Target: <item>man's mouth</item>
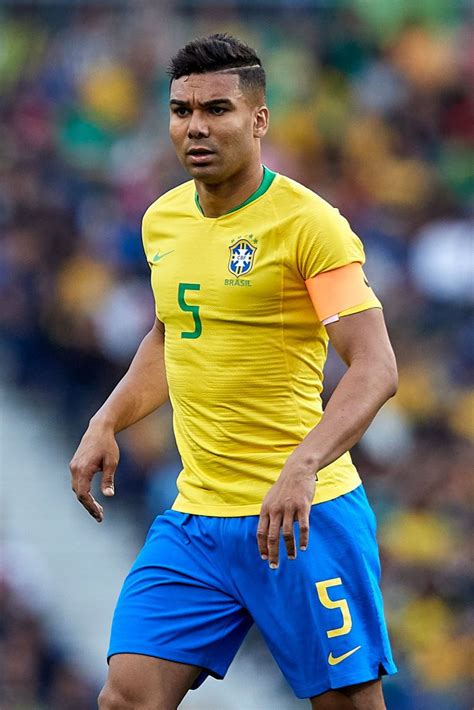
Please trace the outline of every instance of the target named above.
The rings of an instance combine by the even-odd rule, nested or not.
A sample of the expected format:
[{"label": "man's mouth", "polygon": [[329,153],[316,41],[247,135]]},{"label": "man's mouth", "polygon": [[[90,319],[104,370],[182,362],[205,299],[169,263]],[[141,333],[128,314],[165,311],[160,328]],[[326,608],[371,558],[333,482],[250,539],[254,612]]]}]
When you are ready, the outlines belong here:
[{"label": "man's mouth", "polygon": [[187,152],[190,162],[195,165],[204,165],[211,161],[214,154],[214,152],[206,148],[198,147],[200,148],[194,147],[196,148],[190,148]]},{"label": "man's mouth", "polygon": [[190,148],[187,152],[188,155],[195,156],[202,156],[214,154],[212,153],[214,152],[209,149],[201,147],[197,147],[195,148]]}]

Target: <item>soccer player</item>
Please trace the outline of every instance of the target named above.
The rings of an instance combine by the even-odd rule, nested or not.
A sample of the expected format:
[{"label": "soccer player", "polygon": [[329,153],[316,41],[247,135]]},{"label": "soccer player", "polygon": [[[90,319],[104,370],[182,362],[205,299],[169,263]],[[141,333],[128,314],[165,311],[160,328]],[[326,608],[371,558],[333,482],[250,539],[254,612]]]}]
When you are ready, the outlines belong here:
[{"label": "soccer player", "polygon": [[[160,407],[169,397],[173,406],[175,435],[183,464],[174,507],[157,517],[124,584],[115,611],[108,654],[109,676],[98,700],[101,710],[171,710],[209,675],[222,679],[252,623],[258,626],[283,674],[299,698],[310,698],[313,709],[383,710],[381,675],[396,673],[384,620],[374,516],[349,453],[382,405],[396,391],[396,367],[380,304],[363,275],[364,247],[339,212],[309,189],[261,165],[260,143],[268,128],[269,113],[265,103],[265,72],[255,51],[229,35],[217,35],[193,41],[179,51],[170,64],[170,133],[178,158],[193,179],[164,194],[149,207],[143,219],[143,237],[156,306],[156,321],[140,345],[127,373],[92,420],[71,463],[73,489],[88,512],[100,522],[104,509],[90,494],[93,475],[102,471],[102,494],[112,496],[119,451],[114,435]],[[329,339],[348,367],[323,412],[321,400],[323,370]]]}]

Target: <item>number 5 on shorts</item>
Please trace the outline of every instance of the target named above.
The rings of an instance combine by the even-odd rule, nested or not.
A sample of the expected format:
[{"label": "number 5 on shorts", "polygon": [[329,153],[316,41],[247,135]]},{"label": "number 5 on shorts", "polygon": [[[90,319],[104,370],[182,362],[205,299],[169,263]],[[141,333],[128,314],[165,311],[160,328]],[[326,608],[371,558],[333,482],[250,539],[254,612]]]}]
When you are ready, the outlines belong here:
[{"label": "number 5 on shorts", "polygon": [[328,591],[330,587],[342,585],[342,581],[341,578],[334,578],[315,583],[316,588],[319,600],[324,607],[330,609],[338,609],[341,611],[343,622],[343,626],[333,629],[327,631],[328,638],[331,638],[347,634],[352,630],[352,620],[348,604],[346,599],[343,599],[334,601],[329,598]]}]

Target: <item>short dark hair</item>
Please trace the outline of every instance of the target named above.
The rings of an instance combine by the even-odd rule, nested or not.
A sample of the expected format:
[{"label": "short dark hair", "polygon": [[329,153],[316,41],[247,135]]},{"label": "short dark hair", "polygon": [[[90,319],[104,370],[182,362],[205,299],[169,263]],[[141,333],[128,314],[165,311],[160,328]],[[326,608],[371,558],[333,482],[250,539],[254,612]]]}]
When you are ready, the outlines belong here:
[{"label": "short dark hair", "polygon": [[238,74],[241,88],[248,91],[257,92],[264,95],[266,87],[266,75],[256,51],[243,42],[226,33],[218,33],[205,38],[201,38],[194,40],[181,49],[177,53],[170,61],[167,72],[170,77],[170,85],[173,80],[192,74],[201,74],[210,72],[227,71]]}]

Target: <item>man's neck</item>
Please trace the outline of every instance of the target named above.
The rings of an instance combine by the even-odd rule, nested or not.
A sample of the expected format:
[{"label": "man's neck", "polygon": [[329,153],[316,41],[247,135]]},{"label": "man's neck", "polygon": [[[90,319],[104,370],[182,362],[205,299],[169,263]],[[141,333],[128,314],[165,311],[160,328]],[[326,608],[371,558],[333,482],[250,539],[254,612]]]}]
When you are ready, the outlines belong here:
[{"label": "man's neck", "polygon": [[247,200],[259,187],[262,181],[263,175],[263,167],[259,161],[244,171],[232,176],[230,179],[218,184],[211,185],[195,180],[196,191],[198,195],[200,208],[205,216],[211,218],[217,218],[230,211]]}]

